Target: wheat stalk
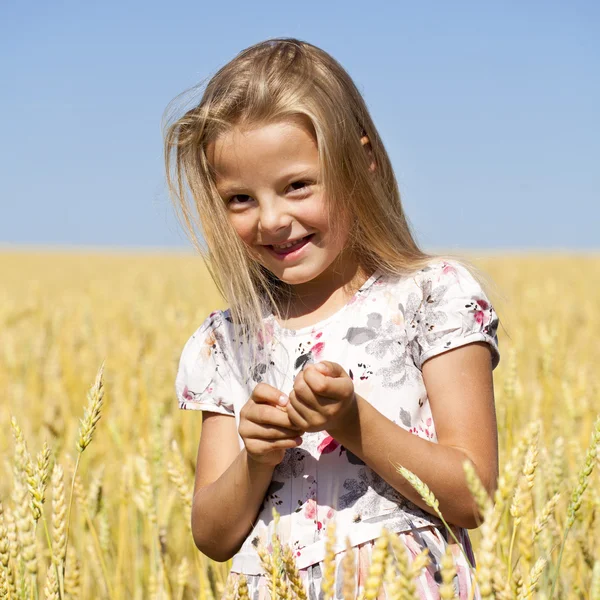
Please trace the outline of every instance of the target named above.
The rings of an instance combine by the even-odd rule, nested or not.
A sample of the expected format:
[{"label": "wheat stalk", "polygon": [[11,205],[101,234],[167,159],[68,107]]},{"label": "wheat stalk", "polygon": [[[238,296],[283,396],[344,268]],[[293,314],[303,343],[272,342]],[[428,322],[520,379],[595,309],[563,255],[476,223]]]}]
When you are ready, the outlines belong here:
[{"label": "wheat stalk", "polygon": [[556,585],[559,575],[561,562],[568,534],[575,520],[575,517],[581,505],[583,495],[587,487],[589,479],[596,463],[598,446],[600,443],[600,414],[596,420],[593,430],[590,437],[590,443],[587,450],[585,461],[579,473],[578,484],[573,491],[570,500],[567,511],[567,520],[560,549],[551,589],[550,594],[550,599],[553,598]]}]

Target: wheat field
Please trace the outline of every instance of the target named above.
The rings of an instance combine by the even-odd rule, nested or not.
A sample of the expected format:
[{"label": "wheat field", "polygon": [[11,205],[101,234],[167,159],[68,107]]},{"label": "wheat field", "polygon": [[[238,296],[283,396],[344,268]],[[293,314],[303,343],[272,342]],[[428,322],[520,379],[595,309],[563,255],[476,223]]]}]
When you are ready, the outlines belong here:
[{"label": "wheat field", "polygon": [[[5,250],[0,253],[0,431],[0,598],[201,599],[247,597],[246,588],[224,589],[228,565],[214,563],[196,551],[189,529],[191,492],[201,414],[177,409],[173,381],[182,345],[212,309],[224,307],[199,257],[178,254],[74,253]],[[600,440],[600,256],[550,255],[470,256],[496,283],[489,295],[503,323],[498,333],[502,358],[494,376],[499,431],[501,479],[494,503],[482,492],[470,469],[465,472],[486,521],[472,533],[477,560],[476,575],[483,598],[600,598],[600,482],[597,451]],[[410,562],[387,531],[379,541],[364,598],[376,598],[384,580],[390,598],[416,598],[410,579],[427,564],[427,555]],[[271,575],[272,598],[303,598],[302,590],[297,588],[294,563],[275,542],[273,554],[262,557]],[[454,598],[452,561],[443,560],[441,598]],[[325,571],[324,598],[332,597],[331,574]],[[436,505],[421,482],[405,473],[422,494]],[[346,598],[354,597],[351,586],[345,584]],[[344,532],[328,531],[329,539]]]}]

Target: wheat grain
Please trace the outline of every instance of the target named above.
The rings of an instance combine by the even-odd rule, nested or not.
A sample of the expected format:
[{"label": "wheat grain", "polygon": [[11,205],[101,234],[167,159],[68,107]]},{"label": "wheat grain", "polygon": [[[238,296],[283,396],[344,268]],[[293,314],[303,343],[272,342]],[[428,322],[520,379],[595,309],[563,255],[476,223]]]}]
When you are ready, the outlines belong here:
[{"label": "wheat grain", "polygon": [[375,542],[374,546],[371,553],[371,557],[367,579],[364,588],[364,596],[365,600],[374,600],[378,595],[380,589],[383,582],[383,578],[385,563],[388,553],[389,537],[389,533],[387,529],[383,528],[381,533]]},{"label": "wheat grain", "polygon": [[323,572],[321,586],[321,590],[324,600],[329,600],[333,598],[335,586],[335,556],[336,534],[336,528],[335,521],[331,520],[328,524],[326,530],[325,553],[323,561]]},{"label": "wheat grain", "polygon": [[60,600],[58,581],[56,573],[56,565],[51,563],[48,567],[47,571],[45,587],[44,588],[44,594],[45,600]]},{"label": "wheat grain", "polygon": [[418,600],[419,598],[415,581],[415,578],[426,565],[428,561],[427,556],[427,551],[418,555],[414,559],[412,564],[409,563],[408,554],[408,550],[400,539],[397,534],[391,533],[389,537],[389,541],[396,560],[399,573],[398,582],[401,592],[400,600]]},{"label": "wheat grain", "polygon": [[240,575],[238,580],[237,599],[240,600],[249,600],[249,594],[246,577],[244,575]]},{"label": "wheat grain", "polygon": [[98,422],[101,417],[104,393],[104,383],[103,379],[104,367],[104,363],[102,363],[95,380],[88,393],[88,403],[84,410],[84,416],[80,423],[79,435],[76,446],[81,454],[90,444]]},{"label": "wheat grain", "polygon": [[546,503],[538,516],[537,516],[533,526],[532,535],[532,542],[534,543],[539,535],[547,524],[550,518],[555,513],[556,506],[560,497],[560,493],[555,493],[553,497]]},{"label": "wheat grain", "polygon": [[440,600],[452,600],[456,598],[456,589],[454,583],[454,579],[457,573],[450,544],[448,544],[442,557],[441,562],[441,569],[442,583],[439,590]]},{"label": "wheat grain", "polygon": [[306,592],[302,583],[301,578],[295,563],[292,550],[288,545],[284,545],[282,552],[282,558],[284,565],[285,571],[290,582],[293,594],[295,595],[298,600],[307,600]]},{"label": "wheat grain", "polygon": [[356,592],[355,573],[356,569],[355,564],[355,558],[354,549],[351,544],[349,536],[346,538],[345,553],[342,560],[343,580],[342,593],[344,600],[354,600]]},{"label": "wheat grain", "polygon": [[171,446],[172,456],[172,460],[167,461],[167,469],[169,477],[178,490],[180,498],[183,503],[186,510],[191,512],[192,504],[192,487],[187,476],[183,463],[183,458],[176,441],[172,440]]},{"label": "wheat grain", "polygon": [[73,600],[78,600],[80,597],[81,584],[80,573],[80,564],[75,551],[72,547],[68,547],[67,552],[64,579],[65,594]]},{"label": "wheat grain", "polygon": [[537,587],[541,574],[547,563],[547,559],[540,557],[533,566],[528,577],[528,583],[520,589],[517,599],[520,600],[526,600],[533,597]]},{"label": "wheat grain", "polygon": [[59,564],[64,562],[66,557],[66,504],[64,482],[64,472],[62,467],[57,463],[55,463],[52,471],[51,482],[53,492],[52,501],[53,550],[55,561]]}]

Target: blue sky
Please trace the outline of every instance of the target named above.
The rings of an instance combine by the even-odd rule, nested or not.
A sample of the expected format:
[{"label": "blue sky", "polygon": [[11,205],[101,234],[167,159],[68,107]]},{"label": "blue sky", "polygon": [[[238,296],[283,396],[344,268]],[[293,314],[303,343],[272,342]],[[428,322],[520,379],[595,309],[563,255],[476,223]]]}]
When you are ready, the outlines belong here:
[{"label": "blue sky", "polygon": [[469,249],[598,249],[600,242],[600,5],[593,1],[415,2],[347,1],[257,2],[120,1],[86,2],[67,0],[21,2],[6,0],[0,5],[0,124],[3,142],[0,148],[0,244],[173,247],[189,245],[176,223],[164,183],[161,119],[167,104],[179,93],[206,78],[245,47],[269,37],[294,36],[322,47],[342,63],[362,91],[395,166],[405,209],[418,240],[424,248]]}]

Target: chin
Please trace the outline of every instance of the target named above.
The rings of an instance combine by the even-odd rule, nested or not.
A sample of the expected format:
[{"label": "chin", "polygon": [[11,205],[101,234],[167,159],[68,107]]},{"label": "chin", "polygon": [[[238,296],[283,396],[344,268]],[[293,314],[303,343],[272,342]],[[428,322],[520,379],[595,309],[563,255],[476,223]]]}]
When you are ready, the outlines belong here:
[{"label": "chin", "polygon": [[276,271],[272,270],[270,271],[279,279],[289,285],[300,285],[312,281],[321,275],[326,270],[324,269],[297,270],[292,268],[285,271],[277,273]]}]

